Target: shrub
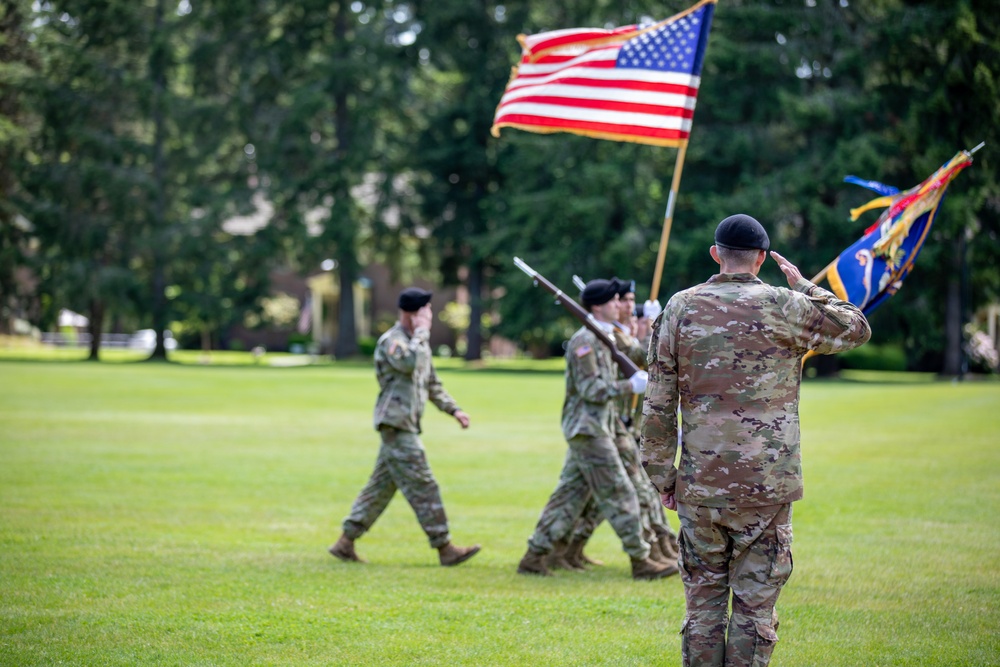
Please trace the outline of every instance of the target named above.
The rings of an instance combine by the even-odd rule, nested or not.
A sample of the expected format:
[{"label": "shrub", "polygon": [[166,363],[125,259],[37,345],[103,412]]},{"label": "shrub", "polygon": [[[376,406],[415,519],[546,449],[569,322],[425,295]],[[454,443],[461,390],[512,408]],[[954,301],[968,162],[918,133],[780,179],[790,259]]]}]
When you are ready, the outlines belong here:
[{"label": "shrub", "polygon": [[376,338],[368,336],[362,336],[358,338],[358,354],[362,356],[371,357],[374,353],[377,342]]},{"label": "shrub", "polygon": [[906,353],[900,345],[892,344],[879,345],[867,344],[844,353],[837,355],[841,367],[850,369],[896,371],[907,371],[907,365]]}]

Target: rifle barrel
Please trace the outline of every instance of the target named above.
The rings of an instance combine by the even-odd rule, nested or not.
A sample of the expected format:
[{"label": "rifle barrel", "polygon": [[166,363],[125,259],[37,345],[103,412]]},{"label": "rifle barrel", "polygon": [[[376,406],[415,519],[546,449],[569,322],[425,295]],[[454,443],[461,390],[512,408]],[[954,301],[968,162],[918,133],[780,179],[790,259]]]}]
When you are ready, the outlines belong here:
[{"label": "rifle barrel", "polygon": [[514,257],[513,262],[518,268],[528,275],[534,278],[538,274],[530,266],[518,257]]},{"label": "rifle barrel", "polygon": [[558,302],[573,316],[596,335],[600,341],[610,349],[613,361],[618,365],[625,377],[629,378],[640,370],[624,353],[618,350],[612,337],[605,331],[601,327],[593,315],[518,257],[513,257],[514,264],[525,273],[534,279],[535,283],[553,294]]}]

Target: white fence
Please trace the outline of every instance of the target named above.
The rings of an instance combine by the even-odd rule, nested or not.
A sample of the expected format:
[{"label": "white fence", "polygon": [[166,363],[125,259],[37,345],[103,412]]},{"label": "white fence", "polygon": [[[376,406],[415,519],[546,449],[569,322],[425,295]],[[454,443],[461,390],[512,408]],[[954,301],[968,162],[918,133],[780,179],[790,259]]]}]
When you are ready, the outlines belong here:
[{"label": "white fence", "polygon": [[[102,333],[100,342],[102,348],[116,348],[150,350],[155,348],[155,333],[151,330],[141,330],[131,334]],[[41,334],[41,343],[61,347],[89,347],[92,339],[91,334],[84,332],[73,334],[68,334],[60,332],[45,332]],[[177,344],[169,330],[165,335],[165,345],[168,350],[176,349]]]}]

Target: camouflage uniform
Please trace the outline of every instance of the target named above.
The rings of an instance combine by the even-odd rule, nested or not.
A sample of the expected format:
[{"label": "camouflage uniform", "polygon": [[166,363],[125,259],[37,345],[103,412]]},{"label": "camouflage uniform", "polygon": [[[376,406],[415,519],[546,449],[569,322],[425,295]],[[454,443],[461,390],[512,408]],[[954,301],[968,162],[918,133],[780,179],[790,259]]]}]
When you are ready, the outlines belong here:
[{"label": "camouflage uniform", "polygon": [[[675,536],[665,516],[660,497],[641,464],[641,458],[636,436],[635,424],[631,418],[633,394],[627,393],[615,400],[613,406],[616,412],[614,419],[614,440],[625,469],[637,495],[644,538],[647,542],[665,535]],[[604,518],[595,502],[592,498],[585,507],[573,531],[572,541],[587,542]],[[618,348],[641,368],[645,368],[647,359],[646,349],[632,336],[616,325],[613,336]],[[624,421],[628,415],[630,424]]]},{"label": "camouflage uniform", "polygon": [[[867,341],[871,333],[867,321],[856,307],[803,279],[790,289],[766,285],[750,273],[715,275],[710,281],[674,295],[654,324],[649,353],[649,379],[644,406],[642,449],[651,480],[663,493],[674,493],[681,523],[681,575],[685,585],[687,611],[682,630],[682,653],[684,665],[766,665],[777,638],[775,600],[791,572],[791,503],[802,497],[798,410],[802,357],[810,350],[825,354],[851,349]],[[678,440],[678,406],[683,425],[679,468],[673,467]],[[730,592],[732,596],[732,619],[726,618]]]},{"label": "camouflage uniform", "polygon": [[646,559],[649,553],[649,544],[643,540],[638,501],[614,442],[614,424],[618,419],[612,405],[614,398],[631,393],[630,381],[617,379],[610,352],[589,329],[583,327],[576,332],[567,345],[566,392],[562,415],[562,431],[570,446],[559,482],[540,517],[534,533],[528,541],[529,551],[538,554],[551,553],[554,542],[569,540],[575,523],[592,495],[602,515],[607,518],[622,542],[624,550],[632,559]]},{"label": "camouflage uniform", "polygon": [[433,548],[440,548],[450,542],[448,525],[438,485],[428,465],[424,448],[419,438],[421,417],[428,399],[441,410],[453,415],[460,407],[442,386],[433,368],[427,329],[417,329],[411,337],[398,322],[380,338],[374,354],[376,374],[380,389],[374,413],[374,425],[381,435],[381,445],[373,474],[353,504],[349,515],[343,522],[344,535],[354,541],[369,529],[387,506],[398,488],[412,507]]}]

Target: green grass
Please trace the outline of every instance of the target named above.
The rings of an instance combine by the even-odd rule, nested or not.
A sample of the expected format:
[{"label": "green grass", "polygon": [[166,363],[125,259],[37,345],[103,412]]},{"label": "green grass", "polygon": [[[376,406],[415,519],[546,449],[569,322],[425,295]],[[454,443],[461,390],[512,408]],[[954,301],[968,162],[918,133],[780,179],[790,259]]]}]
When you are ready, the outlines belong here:
[{"label": "green grass", "polygon": [[[423,437],[443,492],[456,544],[483,543],[483,553],[459,568],[441,569],[406,503],[398,496],[357,550],[372,562],[364,567],[337,562],[325,552],[373,464],[378,440],[369,423],[376,382],[366,364],[301,367],[6,361],[0,363],[0,665],[678,665],[683,596],[680,581],[632,582],[621,546],[605,524],[588,551],[609,563],[588,573],[564,573],[547,580],[518,576],[515,566],[560,469],[565,450],[558,426],[564,379],[558,372],[465,371],[451,361],[441,378],[474,420],[468,432],[431,408]],[[908,383],[893,375],[890,382],[815,382],[804,385],[802,413],[806,498],[795,505],[795,571],[779,602],[782,621],[773,665],[1000,665],[1000,383]]]}]

